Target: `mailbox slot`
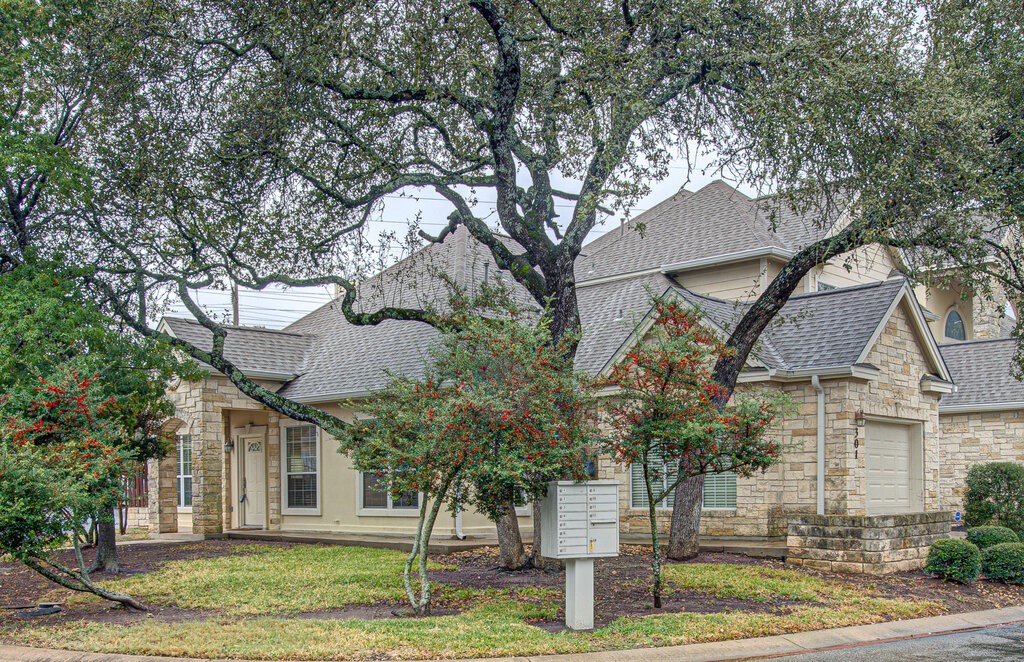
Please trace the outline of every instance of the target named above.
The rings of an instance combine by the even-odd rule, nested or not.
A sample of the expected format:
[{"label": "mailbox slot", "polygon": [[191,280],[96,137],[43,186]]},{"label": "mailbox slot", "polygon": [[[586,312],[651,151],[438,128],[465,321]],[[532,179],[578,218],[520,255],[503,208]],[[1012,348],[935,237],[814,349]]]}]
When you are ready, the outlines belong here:
[{"label": "mailbox slot", "polygon": [[619,484],[612,480],[601,480],[578,484],[562,481],[549,484],[548,494],[541,502],[542,552],[545,556],[562,559],[583,558],[592,558],[617,555],[619,543]]}]

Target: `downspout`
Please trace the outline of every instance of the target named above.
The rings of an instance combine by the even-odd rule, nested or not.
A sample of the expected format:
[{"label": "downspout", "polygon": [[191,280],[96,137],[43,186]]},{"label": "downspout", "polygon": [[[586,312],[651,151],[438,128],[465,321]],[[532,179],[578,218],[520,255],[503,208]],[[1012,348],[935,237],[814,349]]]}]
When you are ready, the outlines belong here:
[{"label": "downspout", "polygon": [[816,490],[817,514],[825,515],[825,393],[820,381],[819,376],[816,374],[811,376],[811,384],[817,395],[817,463]]}]

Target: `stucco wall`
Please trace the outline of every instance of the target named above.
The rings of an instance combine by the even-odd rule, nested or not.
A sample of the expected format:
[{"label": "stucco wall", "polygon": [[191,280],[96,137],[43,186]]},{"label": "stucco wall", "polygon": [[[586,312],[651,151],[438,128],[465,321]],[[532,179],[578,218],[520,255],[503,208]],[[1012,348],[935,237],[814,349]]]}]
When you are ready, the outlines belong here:
[{"label": "stucco wall", "polygon": [[[188,532],[215,534],[239,526],[237,502],[240,492],[238,477],[238,448],[225,453],[225,441],[234,437],[235,430],[249,425],[266,427],[266,528],[273,530],[383,534],[414,534],[417,514],[391,511],[386,515],[359,515],[359,473],[352,468],[350,459],[338,453],[336,441],[320,430],[320,513],[315,515],[282,514],[281,442],[284,423],[281,416],[263,407],[243,394],[224,377],[212,376],[199,382],[182,383],[167,394],[175,405],[175,418],[168,424],[178,434],[192,434],[193,452],[193,505],[191,509],[176,508],[175,458],[171,457],[150,466],[151,474],[160,478],[150,482],[150,529],[155,532]],[[463,511],[462,531],[467,535],[494,535],[494,524],[476,511]],[[439,515],[435,528],[435,536],[455,535],[455,517],[446,510]],[[521,510],[520,523],[524,538],[532,533],[530,509]],[[332,404],[320,406],[343,419],[351,419],[355,413]],[[277,384],[263,384],[276,390]]]},{"label": "stucco wall", "polygon": [[999,412],[983,412],[959,414],[941,414],[939,418],[941,443],[941,499],[946,510],[962,511],[967,471],[976,464],[1000,461],[1024,462],[1024,410],[1011,410]]}]

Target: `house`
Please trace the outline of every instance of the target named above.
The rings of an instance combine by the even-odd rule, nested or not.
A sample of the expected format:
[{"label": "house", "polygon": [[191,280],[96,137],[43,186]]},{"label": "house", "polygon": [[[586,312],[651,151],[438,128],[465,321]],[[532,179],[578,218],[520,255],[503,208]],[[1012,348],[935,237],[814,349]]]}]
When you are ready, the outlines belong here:
[{"label": "house", "polygon": [[[949,509],[959,508],[964,473],[970,464],[1010,451],[1024,396],[1021,385],[1007,376],[1000,393],[988,388],[992,371],[1008,376],[1012,340],[973,341],[977,336],[1002,334],[1000,306],[952,289],[912,287],[899,273],[900,257],[875,244],[836,258],[809,273],[758,344],[740,376],[740,389],[773,388],[790,393],[797,410],[774,430],[785,450],[781,463],[748,480],[727,473],[706,477],[702,529],[704,535],[788,539],[793,560],[834,569],[885,571],[920,565],[922,548],[950,528]],[[177,456],[150,465],[150,529],[156,532],[187,530],[208,535],[236,529],[402,535],[414,532],[418,495],[391,498],[380,479],[359,474],[316,427],[290,421],[246,398],[220,374],[196,382],[175,384],[168,390],[177,414],[167,427],[177,435]],[[575,267],[583,331],[576,367],[595,376],[609,369],[637,338],[635,322],[650,312],[650,294],[666,294],[702,310],[710,323],[725,333],[800,247],[842,227],[849,219],[841,214],[820,227],[807,216],[774,209],[772,198],[751,199],[720,181],[694,192],[682,191],[585,247]],[[388,321],[373,327],[352,327],[331,302],[281,331],[229,326],[226,353],[247,375],[284,396],[329,409],[338,416],[357,416],[358,401],[386,383],[385,370],[415,375],[436,332],[420,322]],[[446,291],[435,274],[441,271],[469,288],[499,273],[489,253],[462,229],[359,285],[358,308],[442,302]],[[599,477],[619,479],[622,528],[627,532],[647,531],[646,504],[630,469],[603,457],[598,463]],[[443,516],[434,531],[437,536],[485,535],[494,526],[475,511]],[[194,321],[166,318],[161,330],[207,347],[211,335]],[[831,537],[848,535],[850,527],[873,531],[864,545],[838,544]],[[523,510],[520,525],[530,529],[530,513]]]}]

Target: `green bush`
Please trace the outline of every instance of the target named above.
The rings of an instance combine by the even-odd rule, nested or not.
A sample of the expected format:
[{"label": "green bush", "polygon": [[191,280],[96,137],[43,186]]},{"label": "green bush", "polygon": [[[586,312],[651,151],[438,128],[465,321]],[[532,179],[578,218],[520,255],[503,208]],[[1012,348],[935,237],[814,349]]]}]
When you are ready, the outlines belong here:
[{"label": "green bush", "polygon": [[972,466],[968,473],[964,505],[965,513],[965,524],[969,527],[997,524],[1010,528],[1019,536],[1024,535],[1024,465],[1011,462],[998,462]]},{"label": "green bush", "polygon": [[978,526],[967,530],[966,539],[974,544],[983,550],[992,546],[1004,543],[1016,543],[1020,542],[1018,535],[1012,530],[1006,527],[1000,526]]},{"label": "green bush", "polygon": [[982,555],[982,571],[988,579],[1014,584],[1024,584],[1024,543],[1001,543],[985,549]]},{"label": "green bush", "polygon": [[944,539],[937,541],[931,545],[925,568],[926,572],[944,579],[966,584],[976,580],[981,570],[981,554],[979,548],[974,544],[965,540],[957,539]]}]

